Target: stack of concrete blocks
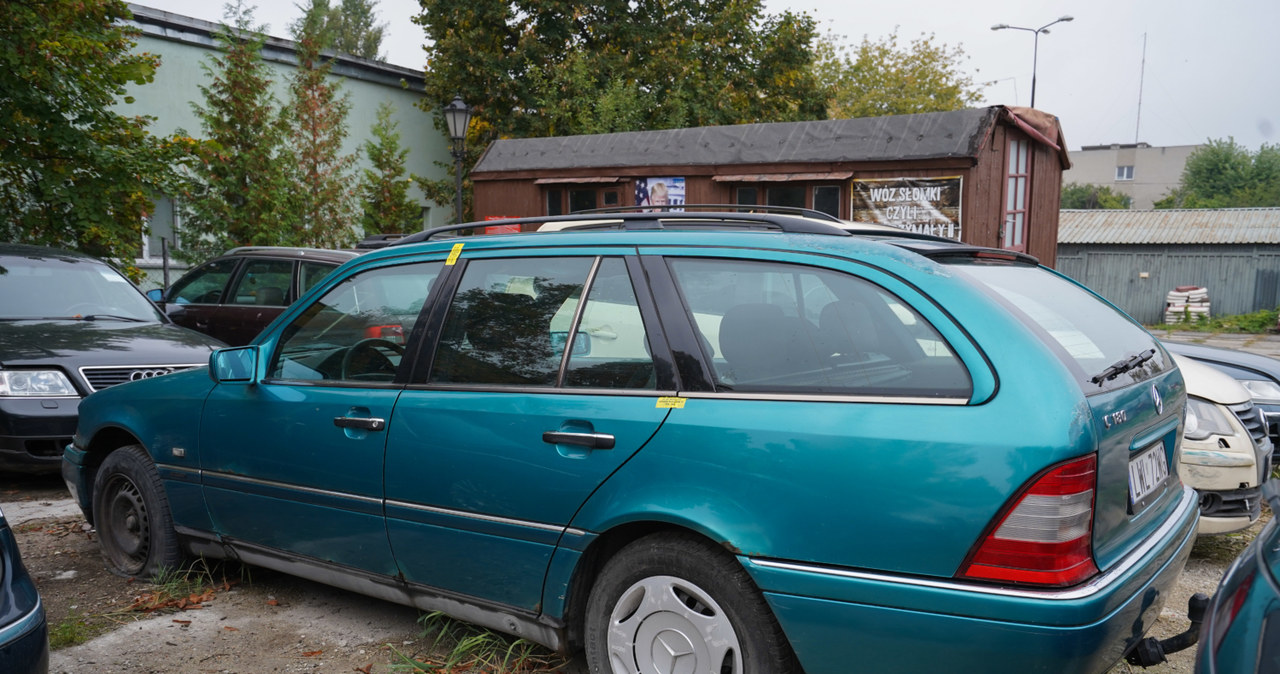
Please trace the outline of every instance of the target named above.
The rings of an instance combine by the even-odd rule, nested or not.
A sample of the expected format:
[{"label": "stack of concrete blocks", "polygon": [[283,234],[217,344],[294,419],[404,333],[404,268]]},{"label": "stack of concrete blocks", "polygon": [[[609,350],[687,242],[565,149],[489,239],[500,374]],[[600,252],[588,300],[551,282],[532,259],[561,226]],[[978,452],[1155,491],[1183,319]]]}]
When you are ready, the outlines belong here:
[{"label": "stack of concrete blocks", "polygon": [[1210,303],[1207,288],[1196,286],[1179,286],[1167,294],[1164,321],[1167,325],[1183,322],[1196,322],[1202,319],[1208,319],[1210,314]]}]

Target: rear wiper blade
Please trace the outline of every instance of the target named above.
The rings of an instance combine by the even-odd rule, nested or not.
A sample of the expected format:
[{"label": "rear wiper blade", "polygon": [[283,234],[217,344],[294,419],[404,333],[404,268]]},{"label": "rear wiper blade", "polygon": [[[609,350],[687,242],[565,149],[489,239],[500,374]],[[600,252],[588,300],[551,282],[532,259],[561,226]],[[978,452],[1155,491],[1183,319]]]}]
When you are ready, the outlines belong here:
[{"label": "rear wiper blade", "polygon": [[1156,349],[1149,349],[1133,356],[1116,362],[1108,367],[1098,374],[1092,377],[1089,381],[1100,386],[1105,382],[1113,380],[1120,375],[1132,370],[1154,357]]}]

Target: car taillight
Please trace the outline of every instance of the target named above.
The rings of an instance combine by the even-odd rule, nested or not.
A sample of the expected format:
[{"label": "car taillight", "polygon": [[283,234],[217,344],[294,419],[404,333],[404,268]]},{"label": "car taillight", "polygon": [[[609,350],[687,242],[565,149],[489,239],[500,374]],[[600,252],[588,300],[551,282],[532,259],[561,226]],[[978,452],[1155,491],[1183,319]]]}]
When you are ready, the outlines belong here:
[{"label": "car taillight", "polygon": [[984,538],[961,567],[959,576],[965,578],[1047,586],[1064,586],[1077,584],[1097,574],[1098,570],[1092,558],[1091,536],[1096,478],[1096,456],[1090,455],[1051,468],[1032,481]]},{"label": "car taillight", "polygon": [[1213,637],[1216,648],[1220,649],[1224,638],[1231,625],[1241,610],[1247,597],[1256,575],[1256,570],[1251,570],[1243,579],[1226,600],[1220,604],[1213,626]]},{"label": "car taillight", "polygon": [[404,335],[403,326],[398,325],[390,325],[370,326],[365,329],[365,338],[377,338],[384,339],[399,344],[404,344]]}]

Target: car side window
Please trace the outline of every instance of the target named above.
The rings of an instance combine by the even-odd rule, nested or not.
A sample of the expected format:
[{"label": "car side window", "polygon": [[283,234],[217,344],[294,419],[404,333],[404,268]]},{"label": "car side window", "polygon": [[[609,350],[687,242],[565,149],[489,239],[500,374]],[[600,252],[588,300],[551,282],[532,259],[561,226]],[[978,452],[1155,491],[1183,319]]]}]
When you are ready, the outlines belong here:
[{"label": "car side window", "polygon": [[672,257],[668,262],[714,370],[718,390],[731,391],[926,397],[969,397],[972,385],[966,369],[936,329],[906,303],[884,289],[852,275],[823,268],[775,262]]},{"label": "car side window", "polygon": [[390,382],[394,379],[404,352],[405,337],[410,333],[437,277],[443,268],[443,262],[429,262],[374,269],[355,274],[343,280],[307,307],[284,331],[273,356],[269,377],[293,380],[338,380],[358,382]]},{"label": "car side window", "polygon": [[229,296],[227,304],[270,306],[278,307],[285,306],[291,301],[290,294],[294,263],[288,260],[260,260],[255,259],[246,261],[243,271]]},{"label": "car side window", "polygon": [[[624,262],[621,258],[604,258],[593,278],[579,324],[574,333],[564,383],[568,387],[656,389],[655,370],[636,296]],[[568,340],[569,325],[578,304],[575,299],[566,303],[552,320],[553,341]]]},{"label": "car side window", "polygon": [[576,306],[595,258],[524,258],[478,259],[469,261],[447,314],[429,378],[429,383],[452,383],[550,387],[557,384],[561,361],[574,311],[568,305]]},{"label": "car side window", "polygon": [[238,259],[223,259],[210,262],[190,272],[172,286],[166,296],[166,301],[181,304],[215,304],[220,301],[222,294],[238,264]]},{"label": "car side window", "polygon": [[331,273],[336,267],[331,264],[325,264],[307,261],[302,261],[300,269],[300,292],[304,293]]}]

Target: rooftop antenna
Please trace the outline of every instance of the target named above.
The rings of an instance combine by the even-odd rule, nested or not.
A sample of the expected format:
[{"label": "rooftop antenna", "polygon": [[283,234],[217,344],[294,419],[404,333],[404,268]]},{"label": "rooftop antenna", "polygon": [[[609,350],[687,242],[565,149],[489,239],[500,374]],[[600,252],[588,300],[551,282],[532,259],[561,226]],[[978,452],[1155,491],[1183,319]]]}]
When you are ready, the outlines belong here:
[{"label": "rooftop antenna", "polygon": [[1141,67],[1140,70],[1140,79],[1138,96],[1137,117],[1135,128],[1135,146],[1139,141],[1140,120],[1142,99],[1143,84],[1145,73],[1145,54],[1147,38],[1147,34],[1144,33]]}]

